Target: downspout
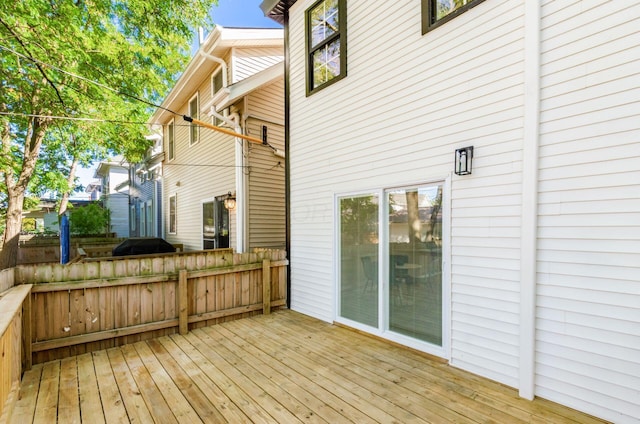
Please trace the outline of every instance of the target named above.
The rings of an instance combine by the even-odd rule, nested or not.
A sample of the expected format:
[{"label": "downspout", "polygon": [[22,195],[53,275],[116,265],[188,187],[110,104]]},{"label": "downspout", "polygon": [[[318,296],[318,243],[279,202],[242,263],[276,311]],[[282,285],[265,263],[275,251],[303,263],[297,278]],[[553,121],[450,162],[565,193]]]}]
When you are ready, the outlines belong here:
[{"label": "downspout", "polygon": [[[237,234],[236,249],[238,253],[244,253],[246,248],[246,213],[247,207],[244,152],[245,146],[244,140],[236,136],[234,140],[235,150],[235,165],[236,203],[236,228]],[[240,124],[240,117],[238,113],[233,113],[230,117],[234,124],[234,131],[242,135],[242,127]]]},{"label": "downspout", "polygon": [[290,227],[291,223],[291,219],[290,172],[290,98],[290,47],[289,38],[290,34],[289,27],[289,9],[285,8],[283,17],[284,35],[285,64],[284,77],[284,87],[285,105],[284,109],[285,129],[285,155],[287,159],[285,162],[285,225],[286,239],[285,243],[286,255],[288,261],[286,277],[286,304],[287,308],[291,309],[291,231]]},{"label": "downspout", "polygon": [[537,237],[538,228],[537,223],[538,193],[540,98],[540,61],[541,19],[539,2],[525,2],[524,75],[524,126],[522,184],[522,197],[520,303],[519,378],[519,396],[531,400],[535,397],[536,347],[536,337]]},{"label": "downspout", "polygon": [[219,64],[222,68],[222,83],[224,89],[228,86],[228,77],[227,73],[228,69],[226,62],[222,59],[218,57],[209,54],[202,51],[198,53],[205,58],[215,62]]}]

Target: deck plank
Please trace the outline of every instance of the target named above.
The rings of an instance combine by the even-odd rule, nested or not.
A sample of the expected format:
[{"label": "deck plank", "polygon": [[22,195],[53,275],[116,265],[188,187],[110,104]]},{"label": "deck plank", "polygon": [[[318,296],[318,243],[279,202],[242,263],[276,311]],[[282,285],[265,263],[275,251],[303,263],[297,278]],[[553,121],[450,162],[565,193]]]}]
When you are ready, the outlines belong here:
[{"label": "deck plank", "polygon": [[133,345],[140,356],[148,371],[166,401],[178,422],[200,423],[204,422],[199,417],[163,366],[145,342],[138,342]]},{"label": "deck plank", "polygon": [[174,415],[171,408],[167,403],[161,392],[155,383],[133,345],[123,345],[120,349],[140,393],[144,399],[154,422],[163,424],[178,423],[178,421]]},{"label": "deck plank", "polygon": [[58,421],[66,423],[81,423],[80,412],[80,407],[78,387],[78,379],[77,362],[76,357],[61,359],[60,384],[58,404]]},{"label": "deck plank", "polygon": [[26,371],[23,376],[17,401],[13,411],[11,421],[18,423],[28,423],[33,421],[34,417],[37,399],[39,392],[42,372],[44,368],[42,364],[39,364],[34,366],[31,370]]},{"label": "deck plank", "polygon": [[177,387],[182,393],[202,421],[207,422],[225,422],[226,420],[223,416],[196,384],[195,386],[190,378],[171,355],[158,340],[148,340],[147,344],[169,375]]},{"label": "deck plank", "polygon": [[261,372],[262,370],[252,367],[253,358],[248,359],[239,349],[237,345],[230,343],[226,337],[216,330],[218,326],[214,326],[201,329],[215,342],[217,351],[239,371],[251,380],[263,390],[279,401],[289,412],[297,417],[300,421],[312,423],[326,423],[328,422],[318,415],[305,404],[293,396],[293,394],[285,390],[279,385]]},{"label": "deck plank", "polygon": [[127,423],[129,421],[125,407],[109,361],[106,350],[92,352],[95,371],[104,414],[107,423]]},{"label": "deck plank", "polygon": [[79,395],[80,399],[81,415],[84,422],[94,424],[105,423],[105,418],[102,408],[96,375],[91,353],[86,353],[81,355],[77,356],[78,378]]},{"label": "deck plank", "polygon": [[112,368],[115,380],[121,395],[130,423],[141,423],[145,424],[154,422],[150,412],[125,361],[121,349],[117,348],[112,348],[107,350],[107,354]]},{"label": "deck plank", "polygon": [[[262,344],[261,348],[275,359],[288,365],[299,372],[308,374],[316,384],[322,385],[326,389],[336,394],[376,422],[403,423],[417,422],[422,423],[427,422],[419,417],[406,411],[396,408],[393,403],[370,390],[361,386],[355,380],[345,380],[335,374],[334,370],[329,367],[320,364],[301,353],[296,349],[289,347],[290,343],[285,339],[277,339],[275,343],[267,345]],[[229,323],[229,328],[244,324],[240,321]],[[259,339],[264,339],[258,333],[252,341],[259,344]],[[253,332],[252,328],[244,327],[242,331]],[[270,330],[269,339],[275,334]]]},{"label": "deck plank", "polygon": [[220,387],[229,398],[255,423],[272,423],[276,421],[258,404],[238,385],[211,362],[208,359],[203,352],[206,352],[211,349],[203,342],[190,332],[185,336],[180,336],[172,335],[171,338],[178,343],[182,343],[182,339],[188,341],[188,344],[181,344],[182,348],[218,387]]},{"label": "deck plank", "polygon": [[443,360],[352,330],[333,325],[290,311],[277,311],[267,316],[258,316],[196,329],[184,336],[176,334],[38,365],[25,373],[11,423],[83,422],[93,424],[104,422],[161,423],[224,422],[233,423],[413,423],[566,423],[596,424],[603,421],[543,399],[528,401],[519,397],[514,389],[450,366]]},{"label": "deck plank", "polygon": [[181,347],[168,337],[157,339],[183,369],[196,386],[197,385],[207,397],[222,414],[227,422],[242,424],[251,423],[251,420],[238,407],[194,362],[181,348]]},{"label": "deck plank", "polygon": [[[304,343],[314,343],[314,352],[307,351],[307,354],[318,358],[320,362],[325,362],[325,356],[348,344],[351,350],[346,359],[333,355],[332,362],[335,366],[334,371],[343,378],[356,380],[364,384],[369,382],[371,390],[379,389],[384,397],[395,399],[390,393],[404,393],[405,398],[395,398],[398,404],[411,409],[416,413],[431,420],[437,420],[436,414],[448,421],[467,422],[479,421],[488,422],[494,421],[499,422],[521,423],[529,421],[506,413],[502,410],[474,401],[475,391],[464,390],[460,387],[449,387],[446,381],[433,382],[427,372],[419,382],[415,378],[416,370],[405,371],[392,365],[393,356],[379,357],[380,361],[372,362],[369,356],[360,357],[358,353],[370,351],[366,348],[370,341],[364,336],[344,338],[339,335],[334,338],[318,337],[317,333],[301,326],[300,331],[309,334],[302,345],[299,338],[289,339],[297,342],[299,347],[304,350]],[[285,328],[280,322],[273,325],[280,335],[286,335],[285,329],[294,324],[289,322]],[[410,401],[416,396],[424,397],[424,401],[419,404]],[[455,408],[452,412],[451,404],[455,404]]]},{"label": "deck plank", "polygon": [[34,421],[39,422],[56,422],[57,415],[59,384],[60,361],[54,361],[45,364],[42,372],[39,392],[35,410]]}]

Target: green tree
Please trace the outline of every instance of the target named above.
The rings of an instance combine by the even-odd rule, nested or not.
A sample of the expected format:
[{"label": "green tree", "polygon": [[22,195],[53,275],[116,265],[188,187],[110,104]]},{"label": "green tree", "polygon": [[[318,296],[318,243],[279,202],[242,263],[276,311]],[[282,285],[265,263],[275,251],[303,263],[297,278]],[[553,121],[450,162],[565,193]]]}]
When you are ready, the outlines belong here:
[{"label": "green tree", "polygon": [[[24,198],[28,193],[39,191],[47,185],[64,193],[70,190],[74,180],[73,172],[74,164],[99,159],[108,152],[124,155],[133,162],[139,159],[149,145],[144,136],[144,124],[132,125],[131,122],[144,123],[151,112],[150,105],[135,99],[144,99],[152,103],[159,103],[186,64],[192,29],[207,24],[208,12],[216,0],[23,0],[18,2],[0,1],[0,191],[0,200],[5,202],[5,229],[0,257],[0,269],[15,266]],[[76,119],[59,120],[60,115]]]},{"label": "green tree", "polygon": [[104,208],[97,202],[93,202],[88,205],[83,207],[78,207],[71,209],[69,214],[70,230],[71,234],[76,235],[100,235],[108,233],[110,216],[109,210]]}]

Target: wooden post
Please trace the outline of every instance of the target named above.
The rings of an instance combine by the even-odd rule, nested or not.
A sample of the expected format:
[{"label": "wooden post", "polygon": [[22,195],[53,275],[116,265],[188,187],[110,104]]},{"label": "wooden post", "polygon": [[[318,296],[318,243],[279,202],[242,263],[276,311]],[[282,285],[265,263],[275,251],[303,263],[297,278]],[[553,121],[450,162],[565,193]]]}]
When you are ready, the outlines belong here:
[{"label": "wooden post", "polygon": [[187,270],[179,270],[178,293],[178,297],[179,301],[178,305],[179,315],[179,335],[186,335],[188,332],[188,293],[187,274]]},{"label": "wooden post", "polygon": [[268,259],[264,259],[263,262],[262,283],[263,285],[263,314],[267,315],[270,314],[271,308],[271,261]]},{"label": "wooden post", "polygon": [[32,299],[32,295],[30,292],[24,299],[22,307],[22,344],[23,350],[22,365],[24,371],[32,369]]}]

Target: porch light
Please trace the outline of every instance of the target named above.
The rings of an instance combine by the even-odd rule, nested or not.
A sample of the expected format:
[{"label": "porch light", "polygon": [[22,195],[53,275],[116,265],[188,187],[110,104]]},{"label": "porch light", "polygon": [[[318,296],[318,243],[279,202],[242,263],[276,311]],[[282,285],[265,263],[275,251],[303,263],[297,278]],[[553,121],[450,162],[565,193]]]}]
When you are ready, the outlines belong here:
[{"label": "porch light", "polygon": [[455,174],[460,175],[467,175],[472,173],[473,146],[457,149],[455,152]]},{"label": "porch light", "polygon": [[229,191],[225,199],[224,200],[224,206],[227,210],[231,210],[235,209],[236,205],[236,199],[234,195]]}]

